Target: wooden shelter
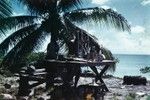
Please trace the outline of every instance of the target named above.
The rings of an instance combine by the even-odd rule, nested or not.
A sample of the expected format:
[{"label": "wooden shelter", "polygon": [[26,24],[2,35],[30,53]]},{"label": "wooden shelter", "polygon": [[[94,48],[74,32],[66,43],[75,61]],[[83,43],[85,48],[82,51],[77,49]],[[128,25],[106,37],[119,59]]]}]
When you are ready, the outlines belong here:
[{"label": "wooden shelter", "polygon": [[[50,87],[59,87],[59,88],[63,87],[63,93],[67,93],[66,91],[72,90],[70,89],[73,88],[73,91],[77,89],[78,90],[83,90],[84,94],[85,93],[89,90],[94,91],[93,94],[95,94],[95,99],[99,93],[99,95],[104,94],[104,92],[105,92],[109,91],[107,87],[102,78],[103,75],[110,66],[115,65],[115,63],[114,59],[106,59],[101,51],[99,44],[95,41],[94,36],[91,35],[77,27],[69,21],[65,20],[66,26],[70,33],[71,32],[76,32],[76,34],[70,42],[67,42],[68,47],[69,51],[68,52],[68,56],[63,56],[58,55],[57,59],[50,59],[46,58],[46,59],[42,61],[38,61],[34,64],[29,66],[26,70],[20,72],[19,77],[20,75],[19,88],[18,95],[25,96],[25,95],[29,95],[31,89],[36,86],[43,83],[46,83],[46,90]],[[78,86],[77,86],[79,78],[82,76],[92,77],[86,73],[82,73],[81,67],[89,67],[93,71],[93,75],[91,75],[95,78],[95,82],[99,81],[96,86],[91,84],[83,85],[82,84]],[[44,68],[44,70],[40,71],[35,70],[38,68]],[[101,71],[99,72],[96,67],[101,67]],[[30,81],[36,81],[32,84],[29,84]],[[80,93],[82,91],[78,91],[79,95]],[[34,66],[37,68],[32,68]]]},{"label": "wooden shelter", "polygon": [[[39,70],[40,69],[36,70],[34,69],[29,67],[29,68],[21,72],[20,71],[20,75],[19,88],[18,95],[25,96],[29,95],[31,89],[34,87],[43,83],[46,83],[46,88],[48,88],[51,86],[55,87],[59,87],[64,86],[65,90],[67,88],[69,91],[69,87],[75,87],[78,91],[78,93],[82,91],[79,91],[80,90],[86,92],[88,88],[88,90],[94,89],[95,92],[93,93],[98,94],[103,94],[108,91],[109,91],[107,87],[102,78],[102,76],[109,67],[109,65],[111,65],[115,63],[115,61],[111,60],[104,60],[100,62],[89,61],[83,60],[74,60],[70,61],[66,60],[65,61],[53,60],[46,60],[42,61],[39,61],[41,62],[37,64],[41,66],[45,69]],[[96,79],[100,81],[100,83],[96,85],[97,86],[91,84],[83,85],[82,84],[77,87],[78,82],[79,78],[85,73],[81,73],[80,69],[82,68],[80,67],[86,67],[89,66],[92,70],[95,73],[93,74],[95,78]],[[99,74],[96,68],[95,67],[95,66],[99,66],[103,68]],[[75,80],[73,84],[70,84],[70,81],[71,83],[73,77],[75,77]],[[62,79],[63,80],[58,80],[55,78],[59,78],[60,76]],[[32,83],[34,84],[29,84],[30,81],[34,82]],[[87,74],[86,77],[92,77]],[[59,84],[61,85],[58,85]]]}]

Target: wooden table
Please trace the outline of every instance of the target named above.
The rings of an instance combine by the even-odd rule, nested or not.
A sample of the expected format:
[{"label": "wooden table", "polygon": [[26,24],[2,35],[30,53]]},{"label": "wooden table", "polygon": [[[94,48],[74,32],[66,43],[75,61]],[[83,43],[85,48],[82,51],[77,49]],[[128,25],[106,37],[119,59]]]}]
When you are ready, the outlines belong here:
[{"label": "wooden table", "polygon": [[[76,67],[80,67],[80,68],[82,67],[89,66],[96,75],[97,82],[99,80],[103,85],[104,83],[104,87],[105,91],[109,91],[102,78],[103,75],[109,67],[111,65],[115,64],[115,61],[111,60],[104,60],[100,62],[89,61],[85,60],[77,61],[67,61],[51,60],[46,60],[42,62],[44,65],[46,69],[46,70],[50,70],[51,66],[63,67],[67,68]],[[103,66],[103,67],[100,73],[98,73],[96,66]],[[75,84],[77,84],[80,76],[80,72],[76,77],[78,78],[75,80]]]},{"label": "wooden table", "polygon": [[[28,96],[30,92],[30,90],[34,87],[38,85],[46,82],[46,84],[52,83],[59,83],[54,80],[55,76],[53,78],[53,74],[56,74],[56,77],[60,77],[58,76],[57,75],[57,68],[62,69],[60,68],[65,69],[63,68],[67,69],[67,75],[72,81],[72,77],[70,78],[71,74],[73,76],[75,76],[75,81],[74,85],[76,88],[79,79],[81,75],[81,71],[80,73],[81,67],[89,66],[92,69],[96,76],[94,77],[102,83],[100,85],[104,88],[101,88],[105,91],[109,91],[102,78],[102,76],[106,71],[109,67],[110,65],[115,64],[115,61],[109,60],[104,60],[100,62],[95,62],[84,60],[77,60],[69,61],[51,60],[45,60],[43,61],[37,61],[39,62],[35,65],[41,68],[45,68],[44,73],[42,70],[41,72],[43,73],[36,73],[37,71],[32,72],[34,73],[29,73],[28,70],[21,71],[19,74],[20,79],[19,82],[19,88],[18,95],[23,96]],[[101,72],[99,73],[97,70],[96,66],[101,66],[102,68]],[[31,81],[37,81],[36,83],[30,84],[28,83]],[[69,81],[63,81],[63,84],[65,84]],[[65,74],[62,71],[62,70],[59,71],[63,73],[61,74]],[[71,69],[73,71],[68,71]],[[50,76],[49,78],[49,75],[52,75],[52,77]]]},{"label": "wooden table", "polygon": [[51,65],[64,66],[68,65],[69,68],[69,65],[80,65],[81,67],[88,66],[96,66],[109,65],[115,64],[115,61],[113,60],[104,60],[100,62],[90,61],[86,60],[82,61],[67,61],[53,60],[44,60],[43,62],[46,66],[46,64]]}]

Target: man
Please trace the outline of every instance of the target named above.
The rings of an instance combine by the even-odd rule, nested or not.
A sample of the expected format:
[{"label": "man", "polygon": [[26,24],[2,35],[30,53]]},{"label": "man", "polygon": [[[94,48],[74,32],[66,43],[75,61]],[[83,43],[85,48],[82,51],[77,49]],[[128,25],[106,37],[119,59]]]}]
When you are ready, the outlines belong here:
[{"label": "man", "polygon": [[56,41],[51,41],[48,45],[47,50],[47,54],[45,59],[57,59],[59,48],[59,46]]}]

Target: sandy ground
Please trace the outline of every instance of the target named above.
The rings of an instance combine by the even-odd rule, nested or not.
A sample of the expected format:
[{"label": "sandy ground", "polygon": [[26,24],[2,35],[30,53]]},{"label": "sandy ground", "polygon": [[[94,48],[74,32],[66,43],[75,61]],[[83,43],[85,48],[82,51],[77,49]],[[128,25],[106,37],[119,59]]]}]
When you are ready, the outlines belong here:
[{"label": "sandy ground", "polygon": [[[104,81],[109,90],[109,92],[107,92],[104,98],[104,100],[146,100],[150,100],[150,98],[148,99],[147,99],[148,97],[149,95],[150,97],[150,81],[148,81],[146,86],[142,85],[125,85],[121,84],[123,83],[123,80],[120,78],[112,77],[110,78],[104,78]],[[89,83],[93,81],[89,79],[84,80],[86,79],[81,79],[80,81],[82,85],[83,83],[83,81],[88,83],[89,81]],[[131,99],[129,98],[132,97]]]},{"label": "sandy ground", "polygon": [[[113,77],[111,78],[105,78],[104,80],[106,84],[110,91],[111,92],[106,93],[105,98],[104,96],[104,100],[150,100],[150,99],[147,99],[150,94],[150,82],[149,80],[146,86],[141,85],[137,86],[133,85],[122,85],[123,81],[122,79]],[[5,97],[3,96],[10,97],[11,95],[11,98],[16,98],[16,96],[15,96],[17,93],[18,88],[18,84],[17,82],[18,78],[16,77],[6,77],[8,78],[1,77],[0,80],[0,100],[1,100],[2,96]],[[39,97],[45,98],[45,100],[49,98],[47,95],[48,94],[47,92],[43,92],[44,90],[44,84],[43,84],[33,90],[37,89],[38,91],[38,89],[42,92],[37,92],[36,94],[36,98],[41,98]],[[92,80],[88,79],[81,78],[79,84],[82,84],[87,82],[88,83],[92,82]],[[11,84],[11,88],[10,89],[6,89],[4,86],[5,83]],[[29,100],[36,100],[38,99],[34,99],[32,98]],[[31,93],[31,97],[33,94],[35,93]],[[135,99],[131,99],[132,96]],[[128,98],[130,99],[127,99]]]},{"label": "sandy ground", "polygon": [[116,78],[110,78],[108,79],[104,79],[105,82],[110,91],[110,92],[107,93],[105,97],[106,100],[112,100],[112,98],[116,100],[126,100],[126,99],[130,94],[133,98],[135,96],[136,99],[132,99],[135,100],[146,100],[150,94],[150,82],[149,80],[146,86],[142,85],[122,85],[123,81],[122,79]]}]

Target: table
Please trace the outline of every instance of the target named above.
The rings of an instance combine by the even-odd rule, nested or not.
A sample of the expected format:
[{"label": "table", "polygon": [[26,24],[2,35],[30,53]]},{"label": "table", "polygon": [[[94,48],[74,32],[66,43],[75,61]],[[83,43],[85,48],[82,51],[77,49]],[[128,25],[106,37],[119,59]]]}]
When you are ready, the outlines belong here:
[{"label": "table", "polygon": [[[104,86],[105,91],[109,91],[102,78],[103,75],[109,67],[111,65],[117,63],[113,60],[104,60],[100,62],[88,61],[89,60],[74,61],[68,61],[52,60],[45,60],[41,63],[43,63],[47,71],[51,69],[51,66],[63,67],[68,68],[72,68],[74,67],[79,68],[87,66],[89,66],[96,75],[96,79],[97,81],[99,80]],[[75,86],[77,85],[80,75],[80,74],[79,72],[76,76],[75,81]],[[103,68],[99,74],[96,67],[97,66],[103,66]]]}]

